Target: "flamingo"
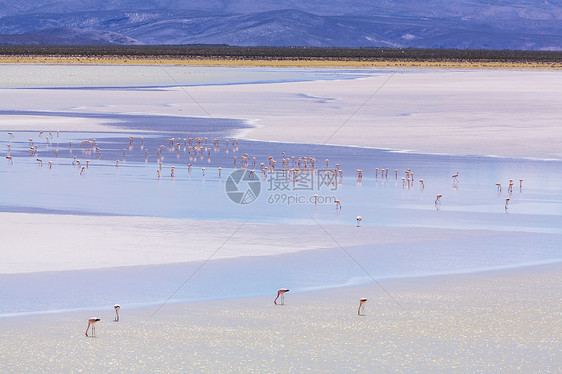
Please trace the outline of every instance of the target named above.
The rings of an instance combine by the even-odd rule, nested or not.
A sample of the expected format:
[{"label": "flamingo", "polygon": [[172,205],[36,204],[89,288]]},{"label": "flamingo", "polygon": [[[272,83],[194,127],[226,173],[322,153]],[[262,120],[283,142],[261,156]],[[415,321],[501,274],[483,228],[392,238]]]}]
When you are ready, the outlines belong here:
[{"label": "flamingo", "polygon": [[318,194],[315,194],[314,196],[314,200],[315,206],[317,204],[318,200]]},{"label": "flamingo", "polygon": [[520,185],[520,190],[522,188],[522,184],[524,180],[523,179],[519,179]]},{"label": "flamingo", "polygon": [[13,160],[11,156],[6,156],[6,159],[10,161],[11,165],[13,165]]},{"label": "flamingo", "polygon": [[85,167],[82,167],[80,172],[80,176],[81,174],[82,176],[85,171]]},{"label": "flamingo", "polygon": [[362,218],[361,216],[357,216],[356,219],[357,223],[357,227],[361,226],[360,225],[361,220],[362,222]]},{"label": "flamingo", "polygon": [[364,309],[364,305],[367,301],[367,298],[361,298],[360,301],[358,311],[358,315],[362,315],[361,314],[362,309]]},{"label": "flamingo", "polygon": [[497,188],[498,192],[501,192],[502,190],[501,184],[500,183],[496,183]]},{"label": "flamingo", "polygon": [[505,204],[504,208],[507,213],[508,205],[508,204],[510,200],[510,198],[506,198]]},{"label": "flamingo", "polygon": [[336,200],[334,201],[336,205],[336,209],[340,209],[341,211],[342,205],[341,207],[341,202],[338,200]]},{"label": "flamingo", "polygon": [[92,336],[95,336],[95,324],[101,320],[99,317],[90,317],[88,321],[88,326],[86,332],[85,331],[85,336],[88,337],[88,331],[90,328],[91,325],[92,329]]},{"label": "flamingo", "polygon": [[14,134],[12,132],[8,132],[8,136],[9,135],[13,138],[14,138]]},{"label": "flamingo", "polygon": [[419,181],[421,185],[421,188],[423,191],[424,187],[424,183],[423,179],[419,179]]},{"label": "flamingo", "polygon": [[458,180],[459,172],[458,172],[453,175],[452,175],[451,179],[452,178],[454,182],[458,182]]},{"label": "flamingo", "polygon": [[438,194],[436,197],[435,204],[437,204],[435,205],[440,204],[440,199],[442,198],[442,194]]},{"label": "flamingo", "polygon": [[119,304],[115,304],[114,307],[116,315],[115,320],[115,322],[118,322],[119,320],[119,314],[118,312],[120,308],[120,305]]},{"label": "flamingo", "polygon": [[274,301],[274,304],[277,305],[277,299],[280,298],[280,305],[284,305],[284,294],[287,292],[289,292],[289,289],[287,289],[281,288],[283,289],[279,289],[278,292],[277,296]]},{"label": "flamingo", "polygon": [[41,159],[37,158],[36,161],[40,164],[38,165],[43,166],[43,163]]}]

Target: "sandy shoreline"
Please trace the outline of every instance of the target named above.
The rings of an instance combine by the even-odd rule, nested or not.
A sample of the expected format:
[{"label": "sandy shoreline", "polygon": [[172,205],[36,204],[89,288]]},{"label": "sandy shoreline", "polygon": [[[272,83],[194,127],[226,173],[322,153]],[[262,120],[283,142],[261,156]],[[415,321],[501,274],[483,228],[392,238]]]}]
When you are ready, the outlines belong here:
[{"label": "sandy shoreline", "polygon": [[220,59],[198,58],[194,59],[186,58],[182,59],[166,58],[117,57],[97,57],[23,56],[12,56],[0,55],[0,64],[56,64],[91,65],[166,65],[189,66],[245,66],[268,67],[362,67],[369,68],[373,67],[410,68],[469,69],[533,69],[556,70],[562,69],[562,65],[558,62],[547,62],[527,61],[523,62],[505,61],[491,61],[481,60],[477,61],[439,60],[398,60],[384,59],[365,61],[350,59],[346,60],[330,59]]},{"label": "sandy shoreline", "polygon": [[[287,294],[285,306],[273,306],[273,297],[222,300],[165,306],[152,316],[156,308],[129,310],[122,304],[120,323],[114,323],[111,307],[100,315],[96,338],[84,338],[87,316],[83,313],[0,319],[0,369],[4,372],[77,372],[91,370],[110,372],[183,372],[187,371],[218,372],[294,372],[311,371],[348,372],[557,372],[562,369],[560,351],[561,321],[559,296],[562,290],[562,264],[485,273],[406,279],[382,282],[385,291],[376,285],[300,294]],[[359,297],[369,298],[364,316],[356,316]]]}]

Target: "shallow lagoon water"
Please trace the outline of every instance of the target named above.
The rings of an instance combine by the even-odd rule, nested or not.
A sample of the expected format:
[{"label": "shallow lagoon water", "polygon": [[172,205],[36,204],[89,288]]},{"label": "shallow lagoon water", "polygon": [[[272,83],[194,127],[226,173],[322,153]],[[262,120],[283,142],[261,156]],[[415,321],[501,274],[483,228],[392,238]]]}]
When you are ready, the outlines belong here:
[{"label": "shallow lagoon water", "polygon": [[[50,145],[36,132],[18,132],[13,139],[6,133],[0,134],[0,150],[10,144],[14,165],[4,159],[0,164],[0,211],[88,215],[146,216],[185,219],[288,223],[328,227],[333,224],[354,225],[357,214],[364,218],[360,225],[490,230],[494,235],[460,241],[444,240],[440,242],[339,248],[335,241],[333,248],[280,256],[252,257],[245,254],[235,259],[211,261],[177,294],[171,294],[201,263],[195,263],[65,272],[1,275],[0,316],[77,309],[89,310],[111,306],[117,299],[122,305],[135,306],[159,305],[170,294],[172,302],[271,294],[272,289],[287,287],[296,292],[366,283],[390,278],[479,271],[562,261],[561,241],[562,229],[562,165],[561,161],[415,154],[363,148],[259,142],[241,140],[236,148],[232,146],[232,137],[247,124],[227,119],[190,119],[175,117],[126,116],[108,114],[103,117],[123,129],[121,133],[61,133],[50,140]],[[246,205],[234,204],[225,193],[225,181],[234,170],[234,156],[239,169],[241,157],[246,153],[259,164],[272,156],[280,167],[283,151],[287,157],[316,157],[316,174],[301,188],[277,174],[269,174],[266,180],[258,167],[255,175],[261,182],[261,191],[255,202]],[[182,139],[178,151],[169,148],[167,139],[172,138],[206,137],[210,153],[191,155]],[[328,185],[317,183],[325,180],[325,159],[329,159],[328,169],[341,165],[343,177]],[[80,141],[95,139],[101,152],[80,147]],[[412,186],[404,185],[401,179],[408,168],[415,172]],[[164,144],[161,177],[157,176],[157,149]],[[83,297],[85,285],[97,283],[99,291]],[[80,176],[80,166],[72,165],[74,156],[82,163],[90,161],[87,170]],[[39,145],[37,155],[29,156],[29,138]],[[80,118],[95,115],[91,113],[52,113]],[[225,79],[218,76],[196,83],[215,84]],[[509,179],[514,179],[514,190],[509,193],[507,187]],[[362,169],[364,177],[358,180],[355,176],[355,169]],[[457,184],[450,178],[457,170],[460,174]],[[335,209],[334,198],[342,202],[342,210]],[[444,195],[439,206],[434,203],[437,194]],[[13,115],[26,115],[34,112],[2,112]],[[216,149],[211,142],[214,138],[222,139]],[[376,168],[390,170],[384,178]],[[319,204],[313,204],[314,193],[319,195]],[[495,183],[502,183],[502,192],[497,191]],[[129,135],[135,138],[134,145],[129,145]],[[48,168],[48,160],[53,161],[53,169]],[[172,165],[176,176],[169,176]],[[218,167],[222,167],[222,176],[218,177]],[[510,201],[506,212],[505,201],[508,197]],[[43,159],[43,167],[36,159]]]},{"label": "shallow lagoon water", "polygon": [[[0,207],[2,211],[68,214],[145,216],[186,219],[289,223],[328,227],[333,224],[355,225],[355,216],[362,215],[362,225],[490,230],[496,234],[481,238],[395,245],[360,246],[341,249],[335,241],[333,248],[279,256],[253,257],[243,254],[237,259],[211,261],[168,302],[177,302],[268,294],[282,283],[296,292],[366,283],[390,278],[479,271],[562,261],[562,252],[559,247],[562,230],[562,194],[556,186],[562,184],[561,176],[553,171],[560,168],[560,162],[531,160],[407,154],[373,149],[244,141],[227,148],[223,140],[216,149],[210,143],[211,155],[190,157],[186,147],[181,146],[179,152],[167,147],[168,134],[127,133],[62,133],[47,147],[42,146],[36,156],[29,157],[27,138],[38,134],[18,133],[13,140],[2,133],[0,147],[10,141],[14,165],[4,162],[0,168]],[[116,300],[128,306],[156,306],[202,264],[196,263],[0,276],[4,289],[1,316],[51,311],[102,308]],[[233,158],[247,154],[266,164],[269,154],[280,160],[282,151],[287,155],[314,157],[321,166],[328,157],[329,165],[339,162],[344,173],[335,185],[307,185],[307,190],[298,190],[279,175],[255,173],[261,182],[260,195],[252,204],[234,204],[225,193],[225,180],[234,169]],[[80,148],[80,140],[95,138],[102,153]],[[400,178],[408,167],[414,172],[416,182],[409,187]],[[83,289],[94,282],[101,291],[83,299]],[[163,147],[162,176],[158,178],[156,148]],[[72,165],[74,157],[90,164],[84,174],[80,176],[80,166]],[[388,177],[376,176],[375,164],[390,169]],[[180,137],[198,136],[212,138],[216,133],[190,134],[181,132]],[[512,193],[506,192],[509,178],[517,181]],[[312,181],[318,182],[325,169],[320,166]],[[335,209],[332,196],[342,201],[342,210]],[[444,195],[438,210],[434,202],[437,193]],[[364,177],[359,181],[354,174],[355,169],[362,169]],[[460,171],[458,184],[451,181],[451,174]],[[279,190],[272,181],[279,181],[289,190]],[[495,187],[496,180],[505,185],[501,193]],[[313,204],[314,194],[327,201]],[[134,136],[136,142],[130,148],[128,136]],[[176,166],[175,177],[168,175],[172,166]],[[507,197],[511,199],[507,213],[504,206]],[[425,188],[421,188],[418,178],[424,178]],[[519,188],[518,178],[524,179],[523,188]],[[43,167],[36,162],[36,157],[43,159]],[[359,268],[355,261],[359,262],[369,274]],[[46,160],[54,160],[50,170]],[[218,166],[222,168],[222,177],[218,177]],[[59,150],[58,158],[54,157],[55,148]],[[144,149],[150,150],[146,160]],[[142,135],[143,147],[138,144]],[[394,169],[401,170],[395,177]]]}]

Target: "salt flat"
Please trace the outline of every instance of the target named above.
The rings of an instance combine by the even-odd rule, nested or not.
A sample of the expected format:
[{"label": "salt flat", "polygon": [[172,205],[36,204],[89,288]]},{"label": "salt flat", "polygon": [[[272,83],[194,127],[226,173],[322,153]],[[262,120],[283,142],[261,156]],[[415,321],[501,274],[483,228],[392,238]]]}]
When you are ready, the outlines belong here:
[{"label": "salt flat", "polygon": [[[283,142],[386,148],[399,151],[454,155],[449,158],[427,157],[428,164],[438,160],[439,167],[429,168],[426,191],[366,176],[364,183],[344,184],[350,200],[340,217],[332,212],[310,222],[241,222],[241,214],[230,220],[170,218],[140,210],[152,199],[133,194],[135,182],[156,185],[154,167],[131,158],[119,168],[103,160],[83,177],[71,164],[73,154],[65,150],[53,175],[26,155],[0,168],[3,187],[18,203],[4,202],[0,270],[6,307],[17,306],[11,318],[0,318],[0,371],[82,371],[95,367],[106,372],[151,371],[301,372],[305,370],[351,372],[427,371],[560,372],[560,251],[558,174],[554,171],[562,158],[562,134],[558,122],[562,100],[562,73],[554,71],[450,70],[375,70],[358,79],[342,79],[193,86],[161,69],[158,87],[69,88],[25,87],[0,89],[1,131],[82,131],[86,137],[115,132],[108,158],[114,162],[130,132],[141,135],[145,129],[130,129],[95,114],[242,119],[256,127],[224,129],[224,137]],[[163,179],[159,186],[196,188],[189,197],[194,205],[217,180],[191,182],[182,168],[183,177]],[[512,178],[519,162],[527,185],[512,195],[495,191],[496,178]],[[388,280],[376,265],[396,269],[415,260],[422,267],[408,270],[416,277]],[[418,277],[435,262],[445,266],[435,273],[495,270],[487,273]],[[95,340],[83,337],[87,318],[96,312],[102,317]],[[99,185],[107,176],[119,181],[118,169],[122,178],[114,187],[128,186],[121,199]],[[301,282],[287,297],[287,306],[272,306],[276,289]],[[237,289],[251,283],[271,288],[271,297],[234,297],[265,293]],[[100,203],[112,207],[139,212],[148,216],[105,215]],[[450,183],[450,171],[459,164],[466,165],[460,185]],[[169,206],[183,202],[168,189],[157,198]],[[352,154],[350,160],[365,166],[365,173],[372,173],[373,161]],[[383,201],[354,201],[352,197],[366,192],[380,196]],[[122,321],[111,323],[114,302],[122,303]],[[369,297],[366,316],[357,316],[358,298]],[[506,156],[514,160],[468,158],[458,161],[457,155]],[[433,200],[442,188],[449,199],[440,210]],[[61,205],[73,214],[57,214],[56,204],[65,193],[69,197]],[[367,218],[362,228],[354,226],[357,209]],[[58,180],[75,189],[47,189]],[[74,204],[89,207],[91,216],[80,215]],[[22,311],[44,313],[48,316],[18,317]],[[506,195],[515,207],[503,210]],[[215,300],[172,305],[183,300],[202,300]],[[31,308],[35,300],[42,302],[39,310]],[[520,268],[535,262],[549,265]],[[273,219],[259,210],[256,217]],[[484,178],[491,191],[478,184]],[[341,287],[361,283],[371,283],[361,287]],[[0,142],[13,142],[3,133]],[[151,303],[139,298],[150,293]],[[237,73],[225,68],[219,75]],[[524,161],[524,157],[552,161]],[[211,291],[226,288],[227,294]],[[41,293],[41,286],[54,287]],[[505,266],[519,269],[497,270]]]}]

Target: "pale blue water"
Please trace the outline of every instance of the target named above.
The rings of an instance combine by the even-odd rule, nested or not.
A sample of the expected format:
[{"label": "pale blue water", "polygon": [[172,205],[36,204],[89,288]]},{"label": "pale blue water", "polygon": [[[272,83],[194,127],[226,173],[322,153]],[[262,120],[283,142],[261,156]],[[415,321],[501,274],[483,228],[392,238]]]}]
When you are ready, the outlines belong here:
[{"label": "pale blue water", "polygon": [[[176,302],[271,294],[277,288],[286,287],[296,292],[372,282],[391,278],[480,271],[562,261],[562,161],[408,154],[361,148],[240,141],[237,148],[223,142],[246,125],[231,119],[180,119],[176,117],[53,113],[57,116],[96,117],[113,120],[123,129],[121,133],[54,133],[50,146],[37,132],[17,132],[13,139],[5,132],[0,133],[0,211],[100,215],[117,215],[304,224],[318,230],[315,220],[329,229],[330,224],[354,225],[357,214],[363,217],[361,225],[492,230],[490,235],[457,241],[339,248],[337,242],[329,249],[279,256],[228,259],[208,262],[169,302]],[[89,310],[110,306],[117,301],[124,307],[158,305],[169,296],[199,267],[200,263],[181,264],[94,270],[11,275],[0,275],[0,316],[74,309]],[[234,168],[234,155],[239,165],[244,152],[257,159],[256,177],[261,181],[261,191],[256,201],[246,205],[234,204],[225,193],[225,181]],[[317,170],[312,181],[296,186],[277,175],[270,175],[266,181],[258,166],[272,156],[281,167],[282,151],[289,157],[315,157]],[[206,137],[210,152],[191,157],[182,139],[191,137]],[[325,159],[329,159],[329,169],[339,163],[344,174],[335,185],[317,185],[325,173]],[[80,147],[80,141],[97,139],[101,154]],[[165,145],[161,177],[157,176],[156,148]],[[414,184],[408,188],[401,180],[406,169],[414,171]],[[167,138],[182,138],[179,151],[169,149]],[[89,168],[80,176],[80,167],[72,164],[74,156],[83,164],[90,159]],[[84,298],[84,285],[98,284],[98,290]],[[29,137],[39,146],[37,155],[29,156]],[[388,177],[376,176],[375,168],[389,168]],[[5,158],[6,144],[10,144],[14,165]],[[360,182],[354,176],[356,169],[362,169],[364,177]],[[434,202],[437,194],[444,195],[438,210]],[[314,205],[313,194],[328,202]],[[458,184],[452,181],[451,175],[460,171]],[[337,197],[343,208],[337,211],[333,202]],[[509,178],[514,180],[513,192],[507,190]],[[22,115],[34,112],[6,112],[0,114]],[[213,147],[213,138],[221,138],[218,148]],[[169,176],[172,165],[176,167],[174,179]],[[499,193],[495,185],[498,181],[504,188]],[[134,145],[129,146],[129,135],[135,138]],[[504,208],[506,198],[510,198],[508,209]],[[218,166],[222,168],[222,178],[218,177]],[[48,160],[53,161],[53,170],[48,167]],[[424,179],[425,188],[417,181]],[[36,158],[44,160],[40,167]]]}]

